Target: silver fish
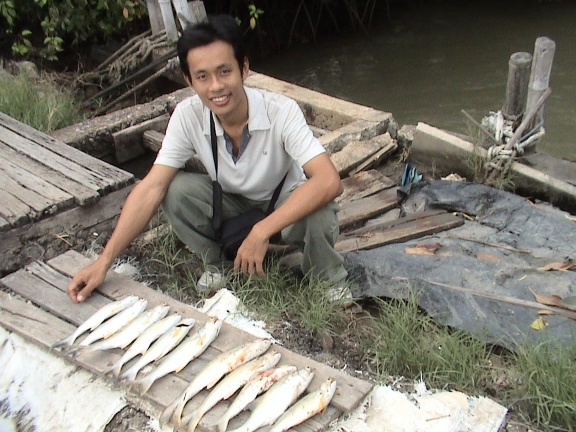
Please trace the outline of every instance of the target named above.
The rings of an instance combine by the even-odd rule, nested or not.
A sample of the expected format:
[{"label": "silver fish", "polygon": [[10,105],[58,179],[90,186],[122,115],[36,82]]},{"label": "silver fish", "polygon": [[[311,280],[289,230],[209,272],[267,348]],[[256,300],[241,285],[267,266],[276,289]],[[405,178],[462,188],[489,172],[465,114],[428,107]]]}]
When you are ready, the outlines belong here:
[{"label": "silver fish", "polygon": [[157,368],[144,377],[134,382],[134,384],[140,386],[140,394],[145,394],[156,380],[172,372],[178,372],[184,368],[190,362],[202,354],[217,337],[221,328],[223,321],[213,317],[208,320],[205,325],[192,335],[186,338],[168,355],[162,361]]},{"label": "silver fish", "polygon": [[[131,322],[146,309],[148,301],[144,299],[139,299],[133,304],[109,319],[95,329],[79,343],[79,347],[85,347],[101,339],[105,339],[116,333],[118,331]],[[77,348],[74,348],[66,353],[68,354],[75,352]]]},{"label": "silver fish", "polygon": [[179,424],[185,406],[187,402],[204,388],[210,389],[226,374],[247,362],[263,354],[271,346],[271,341],[267,339],[256,339],[219,355],[211,361],[196,375],[183,392],[174,402],[163,411],[160,418],[160,424],[167,424],[171,418],[174,424]]},{"label": "silver fish", "polygon": [[246,422],[238,428],[230,432],[252,432],[264,426],[274,423],[286,410],[306,389],[313,377],[313,374],[310,368],[303,368],[286,376],[276,383],[263,395],[256,401],[256,404],[250,416]]},{"label": "silver fish", "polygon": [[273,367],[280,361],[281,354],[274,350],[253,360],[237,368],[221,380],[212,390],[204,400],[201,405],[190,414],[182,419],[182,424],[187,424],[187,432],[194,432],[202,417],[221,400],[225,400],[232,396],[237,390],[248,382],[252,378],[260,372],[267,370]]},{"label": "silver fish", "polygon": [[93,330],[110,317],[115,315],[121,311],[134,304],[138,300],[138,296],[128,296],[123,299],[112,302],[100,308],[78,327],[70,336],[55,343],[51,348],[54,348],[66,345],[72,345],[79,336],[89,330]]},{"label": "silver fish", "polygon": [[194,325],[195,321],[193,318],[188,318],[181,321],[181,322],[159,338],[146,352],[143,356],[134,363],[127,371],[120,375],[120,378],[130,381],[134,381],[138,372],[146,365],[163,357],[182,341],[183,339]]},{"label": "silver fish", "polygon": [[139,315],[125,327],[106,339],[84,347],[78,347],[77,354],[84,354],[90,352],[102,350],[107,350],[117,348],[125,348],[142,334],[146,329],[167,315],[170,307],[166,305],[159,305],[154,308]]},{"label": "silver fish", "polygon": [[181,319],[181,315],[175,314],[164,318],[147,329],[132,343],[128,349],[116,363],[109,369],[105,373],[113,372],[114,376],[118,377],[124,364],[139,354],[143,356],[153,342],[165,333],[171,328],[177,325]]},{"label": "silver fish", "polygon": [[331,401],[336,389],[336,381],[329,377],[318,389],[308,394],[294,404],[283,414],[277,420],[268,432],[284,432],[295,426],[300,424],[317,414],[325,410]]},{"label": "silver fish", "polygon": [[266,391],[276,382],[288,374],[297,370],[297,367],[292,365],[285,365],[272,369],[266,370],[260,373],[248,382],[234,399],[224,414],[218,420],[215,424],[219,432],[225,432],[228,426],[229,421],[237,415],[260,394]]}]

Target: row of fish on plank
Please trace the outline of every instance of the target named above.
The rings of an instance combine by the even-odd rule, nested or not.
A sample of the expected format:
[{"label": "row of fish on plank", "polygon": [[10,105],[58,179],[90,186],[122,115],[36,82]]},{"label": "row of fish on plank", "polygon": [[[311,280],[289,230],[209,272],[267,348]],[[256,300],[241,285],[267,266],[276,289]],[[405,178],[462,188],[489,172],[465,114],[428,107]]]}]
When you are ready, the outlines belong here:
[{"label": "row of fish on plank", "polygon": [[[161,425],[171,425],[182,431],[194,431],[204,415],[221,401],[226,400],[238,393],[223,415],[214,424],[220,432],[227,432],[229,421],[247,408],[252,411],[247,420],[232,432],[251,432],[265,426],[272,425],[271,432],[283,432],[307,420],[325,409],[329,404],[335,392],[337,382],[331,377],[321,384],[318,389],[300,398],[313,378],[313,370],[287,365],[278,366],[282,354],[275,350],[268,351],[273,342],[267,339],[257,339],[224,352],[212,360],[196,375],[178,398],[164,410],[160,418]],[[67,355],[76,356],[83,353],[118,348],[127,349],[120,358],[107,372],[137,388],[142,395],[160,378],[173,372],[178,372],[203,353],[218,336],[223,321],[215,317],[210,317],[203,326],[188,336],[196,320],[176,314],[168,315],[169,306],[163,304],[146,311],[148,301],[134,296],[112,302],[99,309],[69,336],[54,344],[53,348],[62,348]],[[189,401],[204,389],[210,390],[202,403],[189,414],[183,416],[184,408]],[[136,379],[139,371],[147,365],[162,359],[152,371],[140,379]],[[123,365],[140,354],[139,359],[123,373]],[[75,344],[76,340],[87,331],[91,331],[80,343]]]}]

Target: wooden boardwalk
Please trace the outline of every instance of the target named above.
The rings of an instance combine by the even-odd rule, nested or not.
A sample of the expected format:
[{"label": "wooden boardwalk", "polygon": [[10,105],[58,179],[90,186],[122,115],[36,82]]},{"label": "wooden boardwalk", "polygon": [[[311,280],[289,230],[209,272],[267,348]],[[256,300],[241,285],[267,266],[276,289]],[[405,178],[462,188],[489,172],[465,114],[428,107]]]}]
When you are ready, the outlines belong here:
[{"label": "wooden boardwalk", "polygon": [[135,180],[133,175],[88,155],[51,137],[0,113],[0,275],[17,269],[24,263],[34,259],[55,256],[53,248],[66,250],[73,242],[73,238],[84,230],[89,230],[115,218],[119,212],[120,207]]},{"label": "wooden boardwalk", "polygon": [[[148,308],[161,304],[167,304],[171,307],[170,312],[197,319],[196,329],[209,318],[194,308],[111,271],[102,286],[83,304],[73,304],[65,292],[72,275],[90,261],[72,250],[46,262],[37,261],[1,279],[0,283],[4,289],[0,294],[0,326],[23,337],[48,350],[52,344],[73,332],[75,328],[106,303],[130,295],[135,295],[148,299]],[[109,377],[111,383],[126,391],[128,400],[153,415],[159,415],[162,410],[178,397],[191,379],[206,363],[219,354],[256,337],[224,323],[220,334],[208,350],[178,374],[171,374],[157,381],[143,397],[132,392],[128,386],[117,384]],[[295,430],[309,432],[323,430],[328,423],[357,406],[372,388],[372,384],[352,377],[342,372],[292,352],[280,346],[273,346],[283,355],[280,364],[289,364],[301,367],[310,366],[314,372],[314,378],[308,389],[313,390],[328,377],[336,378],[338,384],[335,396],[326,412],[306,422]],[[117,349],[104,352],[82,354],[76,359],[66,358],[91,372],[100,375],[122,355],[123,350]],[[221,402],[204,417],[199,430],[210,430],[208,425],[222,414],[229,402]],[[203,391],[187,405],[185,413],[198,405],[209,392]],[[230,424],[234,426],[247,417],[245,413]],[[54,355],[63,355],[58,351],[54,351]],[[132,360],[124,368],[128,367],[136,360]]]}]

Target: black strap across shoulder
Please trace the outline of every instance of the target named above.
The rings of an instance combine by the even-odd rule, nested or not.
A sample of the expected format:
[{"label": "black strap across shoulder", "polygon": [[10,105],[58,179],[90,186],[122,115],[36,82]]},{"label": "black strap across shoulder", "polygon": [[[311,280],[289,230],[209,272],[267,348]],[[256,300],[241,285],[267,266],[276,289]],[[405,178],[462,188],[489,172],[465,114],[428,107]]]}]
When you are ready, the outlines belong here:
[{"label": "black strap across shoulder", "polygon": [[[211,144],[215,170],[216,180],[212,182],[215,187],[213,193],[213,225],[217,229],[221,226],[222,210],[222,194],[220,185],[218,182],[218,163],[217,142],[214,118],[212,111],[210,114],[210,122]],[[267,214],[270,214],[274,210],[276,202],[278,199],[287,176],[289,172],[287,172],[282,179],[274,191],[267,209]]]}]

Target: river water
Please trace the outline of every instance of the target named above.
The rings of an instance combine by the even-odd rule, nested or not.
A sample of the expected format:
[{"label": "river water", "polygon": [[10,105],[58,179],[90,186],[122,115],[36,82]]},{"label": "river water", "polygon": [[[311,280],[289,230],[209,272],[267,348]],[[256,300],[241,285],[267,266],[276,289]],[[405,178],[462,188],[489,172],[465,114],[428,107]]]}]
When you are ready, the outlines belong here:
[{"label": "river water", "polygon": [[545,137],[537,145],[538,150],[576,162],[576,0],[547,1],[517,0],[450,1],[428,0],[398,4],[392,1],[391,22],[382,10],[373,20],[369,35],[336,36],[305,45],[291,47],[288,51],[252,64],[252,70],[337,97],[392,113],[400,125],[423,122],[455,132],[468,133],[469,127],[461,110],[465,110],[479,121],[491,111],[499,110],[504,102],[510,54],[523,51],[533,54],[536,38],[546,36],[557,42],[550,82],[552,91],[545,108]]}]

